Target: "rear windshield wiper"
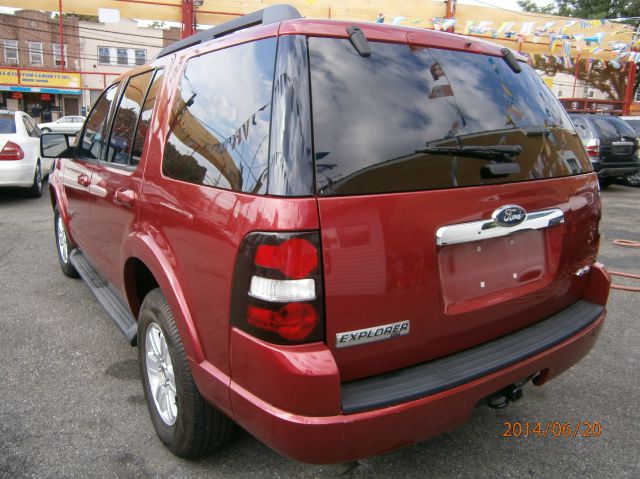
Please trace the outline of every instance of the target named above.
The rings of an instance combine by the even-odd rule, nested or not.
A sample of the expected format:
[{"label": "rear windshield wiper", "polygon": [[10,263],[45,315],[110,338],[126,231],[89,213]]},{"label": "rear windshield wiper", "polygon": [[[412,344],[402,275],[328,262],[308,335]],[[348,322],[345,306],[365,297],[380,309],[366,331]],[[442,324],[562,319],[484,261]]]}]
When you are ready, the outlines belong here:
[{"label": "rear windshield wiper", "polygon": [[423,149],[415,150],[415,153],[425,153],[438,155],[459,156],[465,156],[474,158],[507,161],[511,161],[523,151],[521,145],[494,145],[490,146],[474,145],[466,145],[468,146],[450,147],[431,146]]}]

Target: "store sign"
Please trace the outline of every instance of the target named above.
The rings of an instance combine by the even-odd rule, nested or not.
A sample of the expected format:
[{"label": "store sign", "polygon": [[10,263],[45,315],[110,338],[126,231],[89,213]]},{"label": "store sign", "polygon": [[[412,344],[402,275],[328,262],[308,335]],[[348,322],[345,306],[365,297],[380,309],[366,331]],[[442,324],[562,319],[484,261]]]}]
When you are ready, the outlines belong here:
[{"label": "store sign", "polygon": [[18,71],[14,69],[0,68],[0,84],[19,85],[27,87],[44,88],[68,88],[72,89],[81,87],[81,75],[78,73],[55,71],[27,70],[29,69],[20,70],[20,74],[18,77]]}]

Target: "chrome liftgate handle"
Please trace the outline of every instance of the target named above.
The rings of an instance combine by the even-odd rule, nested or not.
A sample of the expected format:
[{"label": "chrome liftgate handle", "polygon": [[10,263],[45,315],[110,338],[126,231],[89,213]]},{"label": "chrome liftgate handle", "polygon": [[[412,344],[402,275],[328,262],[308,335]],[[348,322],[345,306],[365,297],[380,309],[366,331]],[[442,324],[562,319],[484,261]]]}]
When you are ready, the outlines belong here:
[{"label": "chrome liftgate handle", "polygon": [[538,230],[553,226],[564,222],[564,215],[561,209],[556,208],[528,213],[525,219],[522,223],[512,226],[504,226],[500,225],[493,219],[483,220],[444,226],[439,228],[436,233],[436,242],[437,246],[444,246],[471,242],[510,235],[517,232],[529,230]]}]

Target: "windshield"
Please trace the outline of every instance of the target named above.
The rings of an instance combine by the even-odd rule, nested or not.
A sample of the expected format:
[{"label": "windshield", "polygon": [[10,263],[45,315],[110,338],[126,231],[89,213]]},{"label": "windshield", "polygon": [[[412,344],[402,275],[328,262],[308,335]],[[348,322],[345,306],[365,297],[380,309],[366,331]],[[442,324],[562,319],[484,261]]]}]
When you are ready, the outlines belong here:
[{"label": "windshield", "polygon": [[[590,165],[572,125],[562,107],[531,68],[524,64],[522,73],[515,74],[501,57],[370,41],[371,57],[361,57],[348,40],[309,38],[317,187],[320,194],[357,194],[467,186],[570,175],[590,170]],[[492,164],[495,160],[429,153],[429,147],[461,147],[466,145],[485,146],[521,145],[524,151],[514,160],[519,166],[506,175],[488,175],[482,161]]]}]

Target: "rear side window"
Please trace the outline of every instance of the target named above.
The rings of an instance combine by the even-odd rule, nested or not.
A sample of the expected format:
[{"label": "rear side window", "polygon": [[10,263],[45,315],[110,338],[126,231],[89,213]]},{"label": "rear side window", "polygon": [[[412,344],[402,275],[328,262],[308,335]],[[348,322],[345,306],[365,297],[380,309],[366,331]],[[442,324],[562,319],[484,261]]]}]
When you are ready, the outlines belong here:
[{"label": "rear side window", "polygon": [[151,119],[164,74],[164,70],[161,69],[156,71],[151,85],[147,93],[138,124],[132,151],[131,160],[131,165],[137,165],[140,161],[143,152],[144,142],[148,132]]},{"label": "rear side window", "polygon": [[[522,63],[522,73],[515,74],[501,57],[370,41],[371,57],[361,57],[348,40],[309,38],[315,157],[316,189],[321,194],[330,195],[409,191],[510,182],[570,175],[592,170],[571,122],[561,106],[530,67]],[[445,154],[441,148],[456,149],[467,146],[517,148],[520,144],[523,150],[512,160],[485,155]],[[505,168],[494,168],[492,164],[509,161],[515,164]]]},{"label": "rear side window", "polygon": [[133,144],[136,127],[149,85],[154,74],[153,70],[145,73],[131,77],[122,95],[116,112],[109,143],[109,151],[107,156],[107,160],[117,164],[128,165]]},{"label": "rear side window", "polygon": [[216,51],[188,60],[178,86],[170,118],[170,130],[163,159],[163,173],[167,176],[181,181],[251,193],[262,193],[266,190],[272,87],[276,46],[276,38],[269,38]]},{"label": "rear side window", "polygon": [[15,118],[13,114],[0,114],[0,134],[12,134],[16,132]]},{"label": "rear side window", "polygon": [[106,123],[109,112],[117,91],[117,85],[111,85],[98,100],[86,121],[85,127],[82,138],[79,144],[80,146],[79,156],[84,158],[93,159],[100,159],[105,144],[106,128]]},{"label": "rear side window", "polygon": [[595,115],[590,118],[595,127],[599,137],[606,138],[617,138],[625,136],[630,137],[637,136],[633,128],[622,120],[616,117],[610,116],[601,116]]}]

